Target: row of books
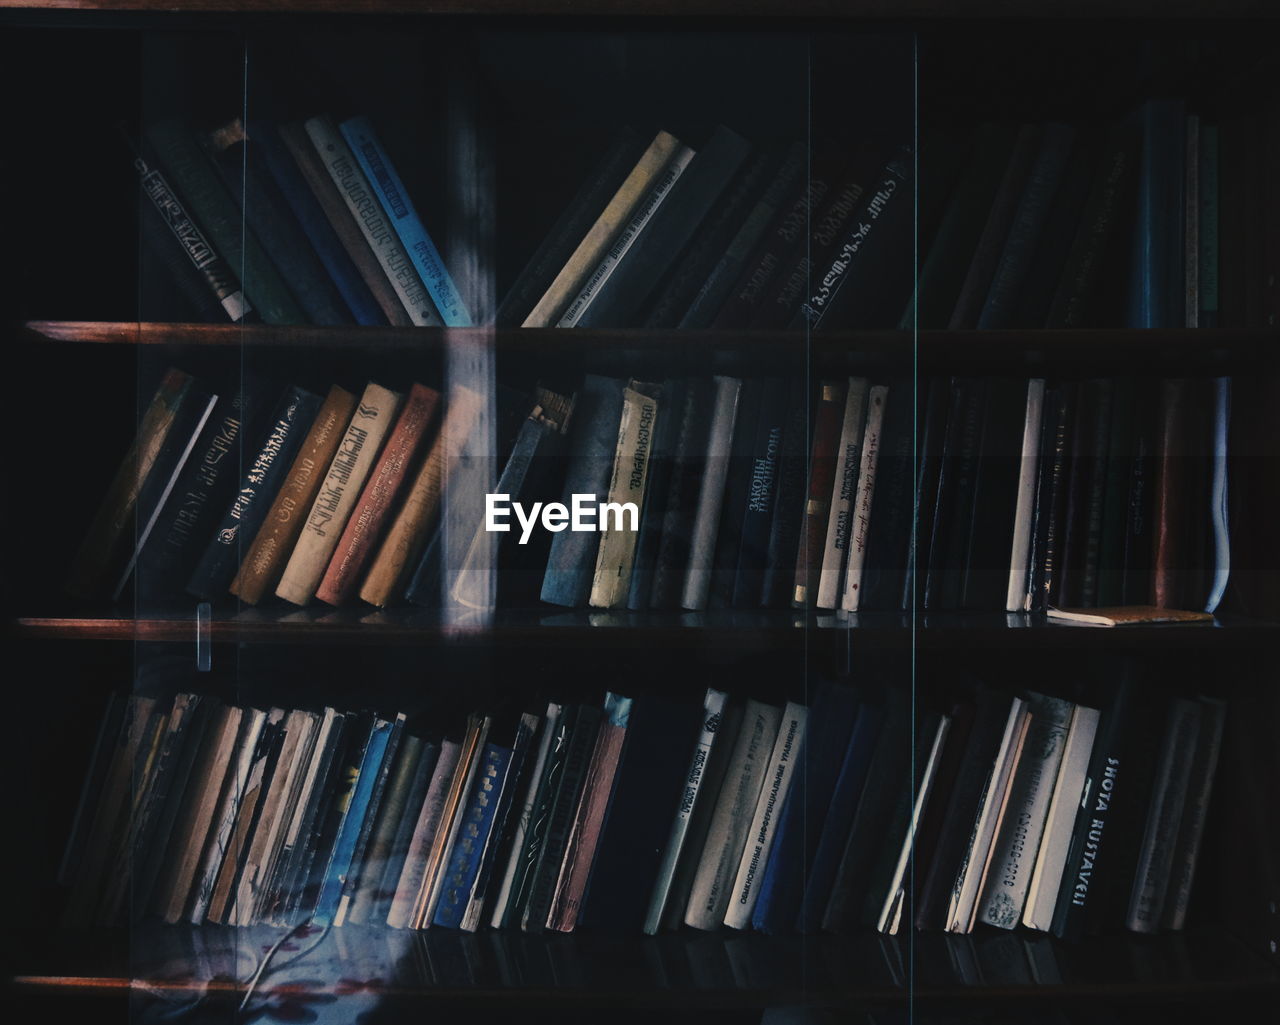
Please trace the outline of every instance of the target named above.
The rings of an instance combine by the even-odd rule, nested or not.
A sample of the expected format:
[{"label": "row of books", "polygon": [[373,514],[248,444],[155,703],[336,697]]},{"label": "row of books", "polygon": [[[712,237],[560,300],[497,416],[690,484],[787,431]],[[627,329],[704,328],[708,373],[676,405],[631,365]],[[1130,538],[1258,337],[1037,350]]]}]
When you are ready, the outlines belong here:
[{"label": "row of books", "polygon": [[200,695],[114,698],[104,718],[62,868],[70,925],[158,915],[166,922],[297,925],[382,924],[398,928],[640,931],[754,929],[763,933],[938,930],[966,934],[982,923],[1006,930],[1021,926],[1067,938],[1119,928],[1146,933],[1183,928],[1222,739],[1226,705],[1213,699],[1156,696],[1125,678],[1098,707],[1037,693],[1016,696],[983,688],[943,706],[919,705],[902,689],[819,684],[810,705],[776,705],[708,688],[701,708],[679,699],[606,695],[602,704],[550,702],[542,714],[470,715],[460,740],[409,731],[405,715],[230,706]]},{"label": "row of books", "polygon": [[[1248,230],[1234,197],[1220,188],[1223,154],[1243,165],[1257,158],[1230,124],[1224,145],[1216,123],[1188,113],[1185,100],[1151,100],[1112,125],[984,124],[967,138],[940,138],[919,156],[927,178],[916,209],[916,155],[910,148],[880,141],[775,149],[756,146],[722,125],[695,149],[665,130],[650,139],[623,127],[508,291],[493,318],[499,326],[722,329],[826,327],[1026,328],[1095,326],[1115,316],[1109,282],[1124,281],[1125,323],[1131,327],[1215,326],[1219,321],[1219,264],[1227,259],[1229,304],[1260,271],[1241,256]],[[138,165],[145,197],[142,231],[184,292],[221,320],[259,316],[269,323],[464,325],[490,319],[485,311],[468,307],[367,116],[336,123],[323,115],[298,123],[234,122],[199,133],[173,121],[150,126]],[[1258,322],[1242,309],[1228,312],[1228,323]],[[913,289],[916,231],[924,257]]]},{"label": "row of books", "polygon": [[[293,604],[441,605],[442,596],[469,608],[536,604],[617,609],[811,607],[849,611],[908,611],[917,593],[925,610],[1013,611],[1128,606],[1216,610],[1231,569],[1226,475],[1230,380],[936,378],[922,383],[854,377],[822,381],[812,396],[803,380],[718,376],[651,383],[589,374],[572,396],[539,387],[533,399],[502,389],[497,399],[502,472],[484,490],[507,505],[475,515],[473,544],[444,567],[440,524],[443,488],[483,407],[476,394],[459,388],[448,410],[436,389],[416,383],[403,394],[370,382],[359,397],[337,385],[324,398],[292,386],[263,422],[263,383],[252,380],[220,397],[180,370],[164,376],[80,551],[72,590],[122,595],[132,575],[143,603],[172,601],[182,594],[254,604],[273,595]],[[565,530],[518,522],[513,505],[536,511],[558,503],[604,509],[598,530]]]}]

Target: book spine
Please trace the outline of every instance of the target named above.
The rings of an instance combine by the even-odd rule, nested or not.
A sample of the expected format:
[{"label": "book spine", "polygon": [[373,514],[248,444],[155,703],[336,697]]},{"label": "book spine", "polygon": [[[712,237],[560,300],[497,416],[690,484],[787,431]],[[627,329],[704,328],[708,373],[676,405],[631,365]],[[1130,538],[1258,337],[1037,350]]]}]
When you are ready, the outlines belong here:
[{"label": "book spine", "polygon": [[356,403],[356,397],[335,384],[319,408],[279,490],[276,494],[253,540],[230,587],[231,592],[247,604],[255,605],[274,585],[305,521],[302,512],[309,509],[324,479],[319,471],[330,464],[344,435]]},{"label": "book spine", "polygon": [[1093,410],[1093,423],[1089,429],[1090,447],[1088,453],[1087,480],[1088,484],[1085,499],[1083,562],[1080,579],[1080,606],[1091,607],[1096,605],[1100,570],[1100,557],[1109,444],[1110,440],[1114,382],[1108,378],[1098,382],[1098,392]]},{"label": "book spine", "polygon": [[601,262],[617,235],[631,219],[634,212],[681,146],[675,136],[659,131],[564,265],[523,322],[524,327],[549,327],[557,322],[567,307],[581,291],[583,284]]},{"label": "book spine", "polygon": [[1184,326],[1191,329],[1199,326],[1200,292],[1199,272],[1200,262],[1200,210],[1200,117],[1190,113],[1186,118],[1184,138],[1185,150],[1183,202],[1184,206],[1182,242],[1184,251],[1183,260]]},{"label": "book spine", "polygon": [[1029,611],[1029,578],[1032,543],[1032,528],[1039,470],[1039,455],[1044,411],[1045,381],[1041,378],[1033,378],[1028,382],[1024,428],[1022,440],[1014,529],[1011,546],[1009,577],[1005,608],[1007,612]]},{"label": "book spine", "polygon": [[[599,501],[605,497],[617,449],[618,429],[622,417],[624,381],[589,374],[575,400],[575,423],[572,431],[563,502],[569,507],[574,501]],[[562,531],[553,539],[540,593],[542,601],[568,607],[580,607],[589,599],[599,545],[599,538],[591,533]],[[584,500],[573,496],[589,496]]]},{"label": "book spine", "polygon": [[[395,757],[393,770],[390,756],[384,758],[384,765],[390,773],[369,839],[360,873],[359,886],[346,914],[346,922],[359,925],[372,923],[383,924],[399,872],[389,884],[387,878],[389,864],[395,856],[393,845],[403,837],[399,866],[403,868],[403,854],[407,847],[430,776],[420,771],[419,761],[423,754],[424,744],[420,738],[407,734],[402,737]],[[410,807],[415,792],[418,799],[417,804]],[[426,745],[428,755],[435,755],[430,745]]]},{"label": "book spine", "polygon": [[1066,385],[1061,385],[1050,409],[1051,422],[1046,433],[1038,500],[1039,531],[1037,537],[1033,608],[1041,609],[1055,602],[1060,589],[1060,567],[1064,548],[1062,535],[1065,527],[1071,440],[1071,417],[1074,412],[1073,389]]},{"label": "book spine", "polygon": [[1184,586],[1187,552],[1185,533],[1187,518],[1185,507],[1189,493],[1187,421],[1190,414],[1189,383],[1185,380],[1164,380],[1161,387],[1152,515],[1154,525],[1151,584],[1151,603],[1162,608],[1179,608],[1185,599]]},{"label": "book spine", "polygon": [[668,379],[662,386],[663,414],[656,428],[647,473],[644,504],[641,511],[639,535],[637,539],[627,601],[627,608],[637,611],[647,610],[650,606],[668,501],[674,475],[677,451],[681,436],[691,418],[690,399],[690,381]]},{"label": "book spine", "polygon": [[306,317],[252,232],[243,228],[241,214],[199,146],[181,123],[171,120],[155,124],[146,130],[146,138],[158,157],[160,165],[177,188],[188,209],[231,263],[231,271],[244,287],[251,303],[266,322],[273,324],[306,323]]},{"label": "book spine", "polygon": [[684,922],[694,929],[718,929],[724,922],[751,821],[761,790],[768,759],[777,737],[782,709],[752,700],[748,702],[740,732],[724,778],[691,889]]},{"label": "book spine", "polygon": [[741,554],[743,517],[750,493],[751,481],[750,464],[765,383],[756,377],[743,380],[736,410],[724,490],[712,559],[711,580],[707,602],[707,608],[721,609],[731,607],[737,567]]},{"label": "book spine", "polygon": [[841,382],[822,382],[813,433],[812,448],[808,473],[808,497],[804,507],[791,604],[799,608],[809,607],[815,600],[832,491],[835,483],[842,415],[845,407],[846,385]]},{"label": "book spine", "polygon": [[758,600],[761,607],[772,608],[789,605],[793,592],[797,555],[804,521],[807,460],[809,449],[809,402],[807,384],[802,381],[793,381],[788,394],[775,492],[770,513],[767,549]]},{"label": "book spine", "polygon": [[[857,612],[861,604],[863,576],[872,519],[873,505],[881,455],[886,408],[891,399],[887,385],[876,385],[870,389],[867,410],[867,422],[860,457],[860,466],[855,497],[850,509],[847,544],[848,550],[848,561],[840,603],[840,609],[851,612]],[[905,395],[897,400],[905,401]]]},{"label": "book spine", "polygon": [[188,593],[203,597],[212,597],[224,594],[235,574],[243,544],[254,537],[268,510],[267,503],[302,444],[304,431],[310,426],[320,404],[319,397],[293,386],[286,393],[273,412],[262,444],[241,480],[235,496],[214,533],[200,561],[187,584]]},{"label": "book spine", "polygon": [[279,125],[280,138],[332,229],[388,324],[399,327],[410,326],[412,321],[354,216],[317,150],[312,144],[305,127],[300,122]]},{"label": "book spine", "polygon": [[752,208],[720,258],[710,272],[677,325],[680,329],[704,329],[710,326],[733,293],[735,285],[740,278],[748,261],[761,243],[783,204],[798,187],[807,162],[807,150],[798,142],[788,149],[777,172],[764,193]]},{"label": "book spine", "polygon": [[443,322],[401,241],[386,216],[355,156],[331,121],[325,117],[313,117],[304,123],[305,130],[318,155],[413,324],[417,326],[442,326]]},{"label": "book spine", "polygon": [[662,517],[661,532],[649,596],[649,606],[656,610],[677,607],[689,558],[689,547],[696,510],[696,497],[703,474],[714,393],[714,382],[703,379],[688,381]]},{"label": "book spine", "polygon": [[362,116],[342,122],[340,129],[394,227],[428,291],[437,310],[447,327],[464,327],[472,325],[471,316],[434,243],[426,231],[398,174],[378,140],[368,118]]},{"label": "book spine", "polygon": [[694,157],[694,151],[690,147],[679,145],[641,202],[636,206],[630,218],[614,239],[592,272],[585,279],[575,298],[570,302],[556,322],[558,327],[574,327],[581,323],[592,305],[668,196]]},{"label": "book spine", "polygon": [[201,143],[244,216],[247,230],[251,230],[299,305],[311,322],[319,324],[351,323],[351,317],[337,290],[275,185],[259,168],[256,149],[249,147],[242,120],[238,119],[201,137]]},{"label": "book spine", "polygon": [[413,908],[424,880],[427,856],[439,827],[448,790],[460,757],[460,744],[446,740],[441,745],[439,755],[433,768],[433,775],[421,807],[392,902],[387,915],[387,925],[392,928],[411,928]]},{"label": "book spine", "polygon": [[[632,381],[623,391],[623,402],[612,474],[606,501],[616,509],[612,526],[608,522],[608,505],[601,514],[603,530],[598,549],[589,604],[598,608],[619,608],[625,605],[633,567],[639,524],[639,512],[644,506],[652,441],[659,422],[661,386]],[[626,515],[629,504],[633,521],[628,525]]]},{"label": "book spine", "polygon": [[1202,124],[1199,133],[1199,152],[1197,157],[1199,164],[1199,263],[1198,267],[1199,295],[1198,325],[1202,327],[1217,327],[1219,322],[1219,251],[1220,247],[1219,220],[1220,157],[1218,127],[1213,124]]},{"label": "book spine", "polygon": [[1200,848],[1204,835],[1213,783],[1221,750],[1225,716],[1225,703],[1214,699],[1200,698],[1201,716],[1196,748],[1190,771],[1186,801],[1179,828],[1168,888],[1165,895],[1161,919],[1162,927],[1180,931],[1184,926]]},{"label": "book spine", "polygon": [[782,810],[796,774],[796,767],[805,737],[809,709],[790,701],[784,710],[776,739],[767,766],[765,781],[757,800],[745,848],[742,853],[724,921],[730,928],[745,929],[750,925],[752,913],[759,894],[757,882],[765,867],[776,836],[775,821]]},{"label": "book spine", "polygon": [[714,378],[715,394],[708,440],[705,472],[702,478],[691,536],[689,562],[686,569],[680,603],[683,608],[695,611],[705,609],[709,597],[716,541],[729,466],[734,428],[742,383],[739,379],[718,375]]},{"label": "book spine", "polygon": [[727,697],[725,692],[708,688],[703,707],[703,726],[691,758],[680,800],[662,856],[662,860],[649,903],[643,930],[646,935],[656,935],[662,925],[692,816],[702,794],[707,765],[723,719]]},{"label": "book spine", "polygon": [[362,394],[310,510],[275,592],[277,596],[298,605],[306,605],[313,597],[363,484],[369,473],[399,402],[400,395],[371,382]]},{"label": "book spine", "polygon": [[462,827],[446,868],[443,889],[432,920],[434,925],[449,928],[457,928],[461,925],[468,898],[477,873],[484,846],[492,826],[501,788],[511,757],[511,750],[496,744],[487,744],[484,750],[468,802],[462,812]]},{"label": "book spine", "polygon": [[358,818],[358,826],[347,869],[343,874],[341,892],[334,918],[335,925],[343,926],[357,904],[362,888],[370,891],[370,897],[376,897],[376,888],[381,880],[381,866],[369,863],[370,849],[403,738],[405,715],[401,713],[391,722],[384,749],[372,764],[375,774],[369,790],[357,792],[356,797],[362,800],[363,807]]},{"label": "book spine", "polygon": [[1192,701],[1176,697],[1170,704],[1140,851],[1128,907],[1126,927],[1135,932],[1153,933],[1159,931],[1175,853],[1175,848],[1187,795],[1200,721],[1200,706]]},{"label": "book spine", "polygon": [[230,266],[209,241],[189,214],[161,172],[147,163],[140,155],[133,160],[143,194],[158,214],[192,267],[200,276],[228,318],[233,322],[241,322],[254,312]]},{"label": "book spine", "polygon": [[[250,122],[249,133],[252,148],[260,153],[267,170],[311,245],[324,271],[333,283],[357,324],[369,326],[384,325],[388,322],[369,288],[283,140],[276,126],[263,122]],[[353,223],[350,228],[359,234]]]},{"label": "book spine", "polygon": [[867,423],[869,406],[869,382],[864,378],[850,378],[847,386],[835,475],[828,507],[825,542],[818,579],[816,607],[820,609],[835,609],[839,604],[845,564],[849,554],[853,512],[859,481],[864,427]]},{"label": "book spine", "polygon": [[633,129],[625,126],[617,130],[609,148],[544,238],[501,302],[496,317],[497,327],[518,327],[553,282],[560,268],[564,266],[622,183],[642,152],[643,142]]},{"label": "book spine", "polygon": [[602,724],[584,781],[579,802],[563,858],[546,924],[547,928],[561,932],[571,932],[576,926],[613,791],[631,710],[631,699],[609,693],[605,703],[607,721]]},{"label": "book spine", "polygon": [[767,560],[772,519],[775,510],[788,414],[788,388],[780,378],[764,381],[757,420],[754,426],[754,441],[749,462],[749,472],[731,604],[736,608],[756,608],[760,606]]},{"label": "book spine", "polygon": [[1063,124],[1050,124],[1043,128],[1036,157],[1023,190],[976,326],[980,329],[995,329],[1011,327],[1033,260],[1033,256],[1051,209],[1052,200],[1066,169],[1074,135],[1073,129]]},{"label": "book spine", "polygon": [[445,474],[454,464],[482,411],[480,395],[464,387],[453,389],[438,433],[409,488],[378,549],[359,592],[361,600],[380,607],[385,607],[403,596],[406,579],[415,566],[428,540],[428,532],[440,507]]},{"label": "book spine", "polygon": [[341,605],[354,593],[391,509],[404,485],[410,468],[432,422],[438,405],[439,393],[430,387],[415,383],[349,518],[316,593],[318,599],[332,605]]},{"label": "book spine", "polygon": [[1181,100],[1149,100],[1140,114],[1142,145],[1138,184],[1137,225],[1134,233],[1130,280],[1128,326],[1134,328],[1170,328],[1185,324],[1184,255],[1181,234],[1184,211],[1183,191],[1185,187],[1185,116]]}]

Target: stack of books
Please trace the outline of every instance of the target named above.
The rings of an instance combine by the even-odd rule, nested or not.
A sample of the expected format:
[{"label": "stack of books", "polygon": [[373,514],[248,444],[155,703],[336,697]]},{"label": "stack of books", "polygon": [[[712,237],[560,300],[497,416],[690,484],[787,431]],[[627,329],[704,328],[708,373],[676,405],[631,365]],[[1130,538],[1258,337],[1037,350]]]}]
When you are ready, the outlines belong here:
[{"label": "stack of books", "polygon": [[497,393],[499,475],[466,527],[460,565],[441,570],[442,489],[485,406],[485,400],[461,387],[447,405],[431,386],[330,388],[325,396],[289,385],[273,406],[262,402],[278,388],[251,379],[223,395],[176,368],[164,376],[80,551],[71,587],[82,596],[123,595],[132,578],[144,606],[175,606],[184,594],[206,600],[373,605],[556,606],[636,610],[799,607],[856,612],[1045,610],[1136,605],[1214,611],[1222,599],[1230,571],[1227,460],[1230,380],[952,378],[922,381],[852,377],[818,382],[720,375],[652,382],[588,374],[575,392]]},{"label": "stack of books", "polygon": [[75,926],[157,916],[168,922],[294,925],[386,924],[390,927],[638,932],[729,927],[766,933],[937,930],[966,934],[982,923],[1006,930],[1019,926],[1068,938],[1123,927],[1144,933],[1184,927],[1227,711],[1219,700],[1157,694],[1125,678],[1097,706],[1040,693],[1012,694],[980,687],[937,708],[902,689],[821,683],[805,703],[774,704],[707,689],[701,706],[676,698],[607,694],[602,703],[555,702],[510,715],[472,714],[458,735],[441,722],[410,729],[404,714],[231,706],[201,695],[113,697],[102,722],[60,874],[70,888],[65,920]]}]

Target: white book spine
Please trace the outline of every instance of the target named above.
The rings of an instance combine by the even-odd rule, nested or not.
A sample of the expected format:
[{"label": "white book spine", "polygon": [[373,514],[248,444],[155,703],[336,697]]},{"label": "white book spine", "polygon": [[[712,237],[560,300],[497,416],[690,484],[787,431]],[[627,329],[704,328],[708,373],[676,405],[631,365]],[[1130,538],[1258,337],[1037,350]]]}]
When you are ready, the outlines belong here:
[{"label": "white book spine", "polygon": [[312,117],[303,124],[307,134],[370,247],[415,326],[443,326],[443,322],[395,229],[388,221],[379,201],[346,141],[333,123],[327,117]]},{"label": "white book spine", "polygon": [[203,855],[191,892],[191,905],[188,920],[193,924],[202,924],[212,896],[213,886],[229,840],[239,806],[247,787],[258,739],[266,718],[266,711],[249,709],[245,713],[237,742],[231,770],[226,781],[210,828]]},{"label": "white book spine", "polygon": [[704,701],[703,727],[692,755],[680,804],[676,811],[651,897],[643,930],[646,935],[655,935],[660,929],[665,908],[674,880],[678,863],[694,810],[701,793],[705,772],[722,719],[727,699],[725,692],[709,688]]},{"label": "white book spine", "polygon": [[1023,924],[1029,928],[1046,932],[1050,930],[1071,841],[1076,816],[1081,802],[1099,719],[1099,710],[1077,705],[1073,712],[1047,816],[1044,833],[1036,858],[1023,915]]},{"label": "white book spine", "polygon": [[885,410],[889,397],[887,386],[877,385],[871,389],[868,401],[866,429],[864,433],[860,468],[851,520],[848,557],[841,607],[844,611],[857,612],[860,602],[861,582],[873,505]]},{"label": "white book spine", "polygon": [[1030,714],[1023,699],[1014,697],[998,753],[983,790],[964,861],[957,875],[949,905],[947,931],[957,933],[972,932],[981,887],[991,856],[996,829],[1008,800],[1010,780],[1026,736]]},{"label": "white book spine", "polygon": [[699,611],[706,607],[710,588],[715,546],[729,465],[731,447],[741,386],[740,379],[718,375],[714,379],[715,393],[705,472],[702,477],[691,538],[689,563],[684,577],[681,604],[686,610]]},{"label": "white book spine", "polygon": [[1044,410],[1045,379],[1034,378],[1028,381],[1026,411],[1021,450],[1020,472],[1015,509],[1015,519],[1010,558],[1010,569],[1006,600],[1006,612],[1030,611],[1032,597],[1029,570],[1036,493],[1039,477],[1038,471],[1040,439]]},{"label": "white book spine", "polygon": [[392,928],[409,928],[412,924],[412,916],[425,873],[427,857],[439,825],[444,802],[462,749],[457,742],[446,740],[442,742],[433,774],[411,841],[387,918],[387,925]]},{"label": "white book spine", "polygon": [[[611,520],[608,512],[602,513],[604,531],[600,539],[589,604],[597,608],[618,608],[626,605],[638,536],[640,510],[643,509],[652,442],[660,410],[657,386],[632,381],[623,391],[623,405],[607,502],[618,508]],[[633,520],[627,516],[627,504],[635,511]]]},{"label": "white book spine", "polygon": [[606,281],[610,278],[654,215],[694,156],[694,151],[681,143],[677,148],[649,191],[582,286],[578,293],[557,322],[558,327],[575,327]]},{"label": "white book spine", "polygon": [[750,700],[745,710],[741,729],[729,763],[691,889],[685,919],[687,925],[700,929],[717,929],[723,924],[746,836],[762,785],[768,758],[777,735],[782,709]]},{"label": "white book spine", "polygon": [[841,584],[850,541],[852,513],[857,486],[869,383],[865,378],[849,378],[841,434],[839,456],[828,515],[827,530],[818,586],[817,607],[823,609],[835,609],[839,601]]},{"label": "white book spine", "polygon": [[766,765],[768,770],[759,795],[739,863],[724,921],[730,928],[743,929],[749,927],[754,907],[759,895],[759,883],[763,875],[776,834],[776,826],[796,774],[807,726],[808,708],[790,701],[785,707],[770,757]]},{"label": "white book spine", "polygon": [[1011,788],[1008,808],[999,831],[981,898],[980,920],[1000,928],[1012,929],[1020,922],[1066,740],[1073,707],[1071,702],[1040,695],[1030,695],[1032,719]]},{"label": "white book spine", "polygon": [[926,808],[936,777],[942,753],[951,724],[951,717],[943,715],[940,720],[926,761],[919,788],[915,796],[910,819],[886,897],[877,922],[877,928],[880,933],[896,935],[900,929],[902,911],[906,898],[906,873],[910,860],[920,819]]},{"label": "white book spine", "polygon": [[400,395],[371,382],[364,391],[307,516],[276,590],[276,595],[294,604],[305,605],[313,598],[377,455],[396,413]]},{"label": "white book spine", "polygon": [[490,924],[494,928],[501,928],[507,905],[510,901],[537,795],[537,791],[550,750],[562,710],[560,704],[550,703],[547,709],[538,743],[522,799],[511,852],[493,902]]}]

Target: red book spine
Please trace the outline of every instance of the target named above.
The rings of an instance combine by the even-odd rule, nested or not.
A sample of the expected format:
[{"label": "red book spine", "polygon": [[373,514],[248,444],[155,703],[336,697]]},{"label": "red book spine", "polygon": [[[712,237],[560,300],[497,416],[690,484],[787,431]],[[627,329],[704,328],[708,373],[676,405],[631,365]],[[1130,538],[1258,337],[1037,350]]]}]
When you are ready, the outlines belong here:
[{"label": "red book spine", "polygon": [[811,607],[815,598],[825,543],[828,515],[839,451],[847,382],[822,382],[813,435],[809,474],[809,482],[797,562],[792,604],[796,607]]},{"label": "red book spine", "polygon": [[439,404],[439,394],[435,389],[415,384],[384,448],[347,523],[316,594],[317,599],[336,606],[343,604],[353,593],[374,550],[393,505],[404,485],[410,468],[432,422]]},{"label": "red book spine", "polygon": [[1188,382],[1184,380],[1166,380],[1161,383],[1153,515],[1152,604],[1164,608],[1179,608],[1185,599],[1183,583],[1186,577],[1187,539],[1187,503],[1189,499],[1187,475],[1187,408]]}]

